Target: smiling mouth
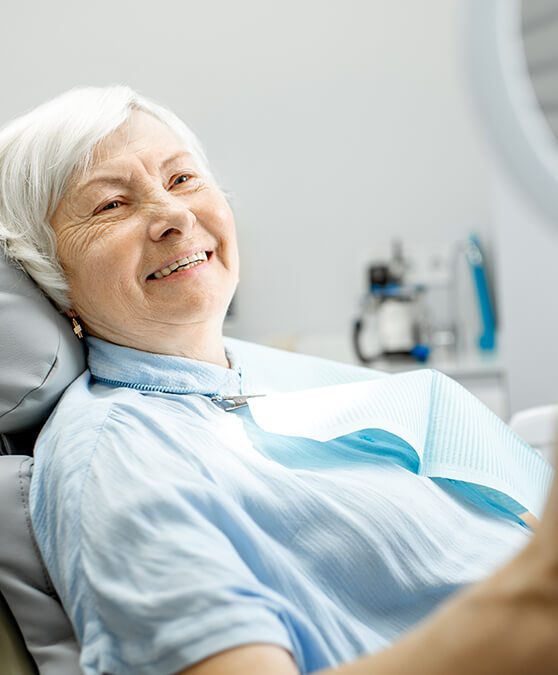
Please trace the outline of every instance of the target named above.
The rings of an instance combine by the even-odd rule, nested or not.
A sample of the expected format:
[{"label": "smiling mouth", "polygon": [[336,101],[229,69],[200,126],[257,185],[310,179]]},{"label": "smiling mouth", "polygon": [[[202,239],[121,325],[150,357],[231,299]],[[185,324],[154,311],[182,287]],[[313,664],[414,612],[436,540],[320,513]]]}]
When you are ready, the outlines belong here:
[{"label": "smiling mouth", "polygon": [[200,251],[192,255],[176,261],[166,267],[151,274],[147,278],[148,280],[155,279],[161,279],[171,275],[176,272],[182,271],[193,267],[207,261],[213,253],[209,251]]}]

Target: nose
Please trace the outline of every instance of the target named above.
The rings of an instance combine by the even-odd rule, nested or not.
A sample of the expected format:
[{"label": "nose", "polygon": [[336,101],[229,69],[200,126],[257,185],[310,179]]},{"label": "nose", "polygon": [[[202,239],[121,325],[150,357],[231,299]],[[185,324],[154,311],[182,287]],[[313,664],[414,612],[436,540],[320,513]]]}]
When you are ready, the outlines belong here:
[{"label": "nose", "polygon": [[158,195],[153,201],[148,226],[148,234],[153,241],[158,241],[173,235],[181,236],[189,232],[193,227],[196,220],[195,214],[185,205],[183,201],[178,201],[166,192],[162,195]]}]

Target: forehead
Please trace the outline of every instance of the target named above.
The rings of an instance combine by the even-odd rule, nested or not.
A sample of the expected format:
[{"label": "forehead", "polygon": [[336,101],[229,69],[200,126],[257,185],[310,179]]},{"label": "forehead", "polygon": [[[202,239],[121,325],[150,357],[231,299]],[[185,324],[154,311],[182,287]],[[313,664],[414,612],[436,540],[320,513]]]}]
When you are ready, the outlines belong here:
[{"label": "forehead", "polygon": [[91,162],[86,173],[91,173],[103,165],[120,160],[136,156],[140,158],[156,158],[180,151],[188,152],[184,142],[167,126],[159,120],[151,115],[142,111],[133,111],[125,122],[98,144],[94,149]]}]

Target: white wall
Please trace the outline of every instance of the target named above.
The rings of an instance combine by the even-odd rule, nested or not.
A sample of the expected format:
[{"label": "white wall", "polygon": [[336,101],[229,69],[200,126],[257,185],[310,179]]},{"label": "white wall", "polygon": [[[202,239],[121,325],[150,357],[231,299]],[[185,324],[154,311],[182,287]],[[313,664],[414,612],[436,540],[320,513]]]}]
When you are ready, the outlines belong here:
[{"label": "white wall", "polygon": [[558,401],[558,317],[556,311],[556,290],[558,286],[558,228],[525,199],[522,190],[495,164],[495,195],[494,206],[495,240],[498,252],[498,281],[504,362],[508,375],[511,412]]},{"label": "white wall", "polygon": [[88,4],[68,0],[10,4],[3,7],[0,29],[0,54],[3,65],[0,119],[4,120],[74,85],[125,82],[176,110],[200,134],[217,173],[233,196],[243,260],[243,272],[231,334],[252,339],[273,339],[277,334],[335,332],[347,330],[363,288],[363,263],[386,254],[391,238],[400,235],[410,248],[419,243],[444,244],[474,229],[489,236],[490,206],[489,169],[470,114],[457,59],[456,0],[281,0],[213,0],[155,3],[150,0],[99,0]]}]

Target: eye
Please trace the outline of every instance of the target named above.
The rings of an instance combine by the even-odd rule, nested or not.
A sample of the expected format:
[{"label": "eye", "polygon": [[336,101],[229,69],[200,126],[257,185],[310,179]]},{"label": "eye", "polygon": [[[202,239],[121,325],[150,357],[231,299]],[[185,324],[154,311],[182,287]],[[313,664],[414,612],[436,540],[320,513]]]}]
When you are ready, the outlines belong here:
[{"label": "eye", "polygon": [[188,182],[192,177],[191,175],[187,174],[183,174],[178,176],[173,180],[172,185],[177,185],[179,184]]},{"label": "eye", "polygon": [[107,211],[112,209],[117,208],[120,206],[121,202],[114,200],[103,206],[98,210],[101,211]]}]

